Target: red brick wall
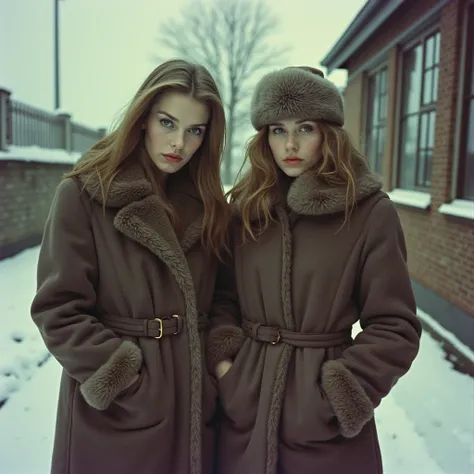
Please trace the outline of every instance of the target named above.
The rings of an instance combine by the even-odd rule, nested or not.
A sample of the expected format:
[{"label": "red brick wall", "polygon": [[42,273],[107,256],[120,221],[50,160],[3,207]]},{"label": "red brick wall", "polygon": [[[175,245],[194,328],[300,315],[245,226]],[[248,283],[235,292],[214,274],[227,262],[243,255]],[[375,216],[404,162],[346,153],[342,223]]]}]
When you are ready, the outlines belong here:
[{"label": "red brick wall", "polygon": [[72,168],[68,165],[40,163],[17,161],[0,161],[0,258],[5,255],[6,249],[20,242],[20,247],[14,247],[21,251],[21,242],[29,242],[33,241],[41,236],[55,190],[63,174]]},{"label": "red brick wall", "polygon": [[[460,64],[460,54],[462,43],[462,31],[465,0],[451,0],[443,9],[440,22],[441,38],[439,89],[437,108],[436,133],[432,172],[432,185],[430,191],[432,202],[431,211],[423,211],[401,206],[398,208],[407,241],[409,256],[409,269],[414,279],[474,317],[474,221],[445,216],[438,211],[441,204],[450,201],[455,144]],[[349,72],[359,67],[435,4],[435,0],[407,0],[400,10],[363,49],[359,56],[351,58]],[[395,121],[389,122],[387,153],[384,159],[392,161],[390,140],[397,140],[394,135]],[[346,98],[346,108],[353,109],[365,105],[365,101],[350,94]],[[390,56],[389,65],[389,77],[393,72],[393,68],[397,67],[395,47]],[[388,92],[393,98],[396,93],[393,89]],[[390,183],[390,177],[385,177],[385,184]],[[391,169],[386,163],[385,170]]]}]

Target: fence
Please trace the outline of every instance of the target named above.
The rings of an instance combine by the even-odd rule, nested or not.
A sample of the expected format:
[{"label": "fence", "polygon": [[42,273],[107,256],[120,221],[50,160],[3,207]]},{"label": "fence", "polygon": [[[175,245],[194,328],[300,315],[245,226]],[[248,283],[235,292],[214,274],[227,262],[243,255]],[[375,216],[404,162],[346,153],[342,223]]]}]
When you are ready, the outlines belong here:
[{"label": "fence", "polygon": [[12,99],[10,91],[0,88],[0,151],[8,151],[9,145],[24,146],[37,146],[45,148],[63,149],[67,151],[84,152],[105,135],[106,130],[102,128],[96,129],[89,128],[73,122],[71,116],[66,113],[51,113]]}]

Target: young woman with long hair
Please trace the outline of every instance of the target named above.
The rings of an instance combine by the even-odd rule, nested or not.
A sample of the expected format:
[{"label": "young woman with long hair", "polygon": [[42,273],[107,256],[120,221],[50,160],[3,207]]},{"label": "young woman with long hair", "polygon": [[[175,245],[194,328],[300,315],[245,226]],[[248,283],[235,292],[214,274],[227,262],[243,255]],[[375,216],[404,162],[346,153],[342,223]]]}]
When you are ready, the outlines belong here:
[{"label": "young woman with long hair", "polygon": [[[248,145],[249,170],[229,193],[236,216],[232,231],[232,258],[221,268],[212,311],[208,345],[208,364],[218,380],[222,408],[220,422],[217,474],[313,474],[381,474],[382,466],[373,415],[376,407],[410,366],[418,351],[421,330],[407,268],[404,237],[395,207],[381,188],[380,182],[369,170],[365,157],[356,150],[344,128],[343,101],[338,89],[318,70],[308,67],[292,67],[268,74],[258,83],[252,99],[251,118],[257,132]],[[352,327],[359,322],[362,330],[353,340]]]},{"label": "young woman with long hair", "polygon": [[175,59],[158,66],[143,83],[133,98],[117,128],[91,148],[59,185],[47,220],[38,265],[38,289],[30,310],[48,348],[64,369],[61,380],[52,468],[53,474],[112,473],[116,474],[207,473],[213,470],[216,386],[203,366],[203,333],[207,326],[218,262],[226,246],[227,223],[230,213],[220,182],[220,163],[224,141],[225,120],[222,102],[214,80],[204,67]]}]

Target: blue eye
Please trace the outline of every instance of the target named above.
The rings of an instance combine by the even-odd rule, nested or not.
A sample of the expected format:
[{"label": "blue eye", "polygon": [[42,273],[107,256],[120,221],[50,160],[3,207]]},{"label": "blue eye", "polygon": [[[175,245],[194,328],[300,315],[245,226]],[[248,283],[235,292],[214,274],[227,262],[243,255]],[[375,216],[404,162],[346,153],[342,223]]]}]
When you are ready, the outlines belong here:
[{"label": "blue eye", "polygon": [[275,135],[279,135],[284,133],[284,129],[280,127],[275,127],[277,128],[272,129],[272,133]]},{"label": "blue eye", "polygon": [[202,135],[203,131],[201,128],[193,128],[189,130],[190,133],[194,135],[198,136]]},{"label": "blue eye", "polygon": [[173,122],[170,120],[165,118],[160,120],[161,125],[162,125],[167,128],[172,128],[173,126]]},{"label": "blue eye", "polygon": [[304,133],[309,133],[313,131],[315,129],[310,125],[306,124],[302,126],[300,130]]}]

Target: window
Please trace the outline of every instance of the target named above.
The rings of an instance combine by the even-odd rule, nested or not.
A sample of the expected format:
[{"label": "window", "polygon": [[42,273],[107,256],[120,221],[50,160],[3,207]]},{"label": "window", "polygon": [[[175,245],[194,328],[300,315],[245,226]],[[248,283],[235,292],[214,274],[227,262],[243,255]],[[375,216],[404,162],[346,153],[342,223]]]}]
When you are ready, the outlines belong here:
[{"label": "window", "polygon": [[404,52],[403,57],[402,108],[401,112],[398,178],[398,186],[404,189],[426,191],[431,183],[431,166],[433,154],[439,69],[440,45],[440,33],[436,32],[424,37],[416,44]]},{"label": "window", "polygon": [[463,110],[461,126],[462,126],[460,164],[458,179],[458,197],[462,199],[474,200],[474,47],[472,46],[474,43],[474,3],[470,5],[468,12],[468,27],[466,37],[466,65],[463,92],[463,102],[462,106]]},{"label": "window", "polygon": [[367,110],[366,133],[366,153],[371,163],[372,168],[377,174],[382,174],[383,168],[383,161],[386,131],[387,101],[387,67],[385,67],[370,75],[368,79],[368,97]]}]

